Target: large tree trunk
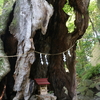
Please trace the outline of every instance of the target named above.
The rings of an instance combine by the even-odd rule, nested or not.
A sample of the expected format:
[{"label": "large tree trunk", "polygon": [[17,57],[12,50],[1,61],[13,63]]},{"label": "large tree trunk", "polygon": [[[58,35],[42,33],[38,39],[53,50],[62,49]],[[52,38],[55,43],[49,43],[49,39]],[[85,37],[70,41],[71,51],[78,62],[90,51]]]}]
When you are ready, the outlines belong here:
[{"label": "large tree trunk", "polygon": [[[16,3],[15,7],[13,8],[14,12],[10,13],[12,17],[10,21],[7,25],[7,26],[2,33],[6,34],[2,35],[2,39],[4,43],[5,52],[9,55],[13,55],[18,54],[16,55],[25,54],[17,57],[17,62],[16,59],[11,59],[9,60],[12,67],[16,66],[15,73],[15,79],[14,90],[17,91],[16,98],[15,96],[14,100],[19,100],[23,96],[25,100],[29,100],[28,99],[30,95],[29,86],[30,88],[30,84],[29,73],[31,79],[38,78],[48,77],[51,84],[50,90],[51,89],[52,89],[57,97],[58,100],[73,100],[75,95],[75,90],[76,86],[75,81],[75,59],[76,41],[82,37],[85,32],[88,25],[88,8],[89,0],[69,0],[69,5],[74,8],[76,18],[75,21],[75,25],[76,27],[72,33],[69,33],[67,28],[66,25],[66,21],[67,21],[69,17],[62,9],[64,5],[66,2],[66,0],[47,0],[44,5],[44,0],[29,0],[31,1],[25,0],[17,0]],[[66,57],[66,61],[63,61],[63,53]],[[65,63],[68,69],[67,73],[64,67]],[[37,52],[36,51],[34,56],[34,49],[41,52],[41,53]],[[8,49],[9,45],[11,45],[12,49]],[[42,8],[38,9],[37,4]],[[46,32],[46,36],[42,35],[43,34],[45,34]],[[52,3],[52,6],[48,5]],[[41,22],[38,22],[40,18]],[[41,60],[43,60],[43,63],[41,63]],[[34,6],[35,2],[37,2],[36,5],[35,4]],[[39,57],[42,55],[42,58]],[[31,69],[31,74],[30,71],[30,67]],[[11,42],[9,41],[13,41],[13,43]],[[14,61],[14,63],[11,62]],[[54,13],[53,11],[54,8]],[[47,54],[49,53],[50,55]],[[47,62],[48,59],[48,64]],[[9,79],[8,82],[9,84]]]},{"label": "large tree trunk", "polygon": [[[69,71],[70,72],[66,72],[64,67],[63,54],[63,52],[62,54],[47,56],[49,63],[49,65],[46,65],[45,55],[43,55],[43,57],[44,65],[40,64],[40,58],[39,54],[36,54],[36,58],[37,58],[34,64],[33,65],[31,72],[31,77],[49,77],[49,80],[51,84],[51,86],[54,92],[58,99],[59,100],[71,100],[74,98],[75,94],[76,85],[75,82],[75,55],[76,45],[76,41],[82,37],[85,32],[88,25],[88,12],[87,8],[88,8],[89,1],[78,0],[72,1],[74,0],[69,0],[70,5],[74,8],[75,12],[76,19],[75,20],[75,24],[76,28],[75,29],[72,33],[68,33],[67,27],[65,26],[67,21],[69,17],[67,14],[66,15],[62,9],[63,8],[65,3],[66,3],[66,0],[55,0],[57,1],[47,0],[53,5],[54,9],[54,13],[51,20],[50,21],[47,33],[45,36],[42,36],[39,31],[37,33],[34,38],[35,46],[36,50],[45,53],[56,54],[64,51],[69,49],[70,55],[67,50],[65,53],[66,57],[66,64]],[[37,37],[38,39],[40,41],[37,41]],[[66,92],[67,91],[69,92]]]}]

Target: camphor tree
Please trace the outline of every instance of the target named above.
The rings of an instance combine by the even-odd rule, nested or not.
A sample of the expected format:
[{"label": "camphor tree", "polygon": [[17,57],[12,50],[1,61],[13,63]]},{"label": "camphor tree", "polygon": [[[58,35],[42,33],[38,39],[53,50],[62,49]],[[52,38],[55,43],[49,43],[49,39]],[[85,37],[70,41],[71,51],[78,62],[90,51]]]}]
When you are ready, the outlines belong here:
[{"label": "camphor tree", "polygon": [[[33,79],[36,78],[45,78],[47,77],[51,84],[50,86],[50,90],[53,90],[55,95],[57,96],[57,100],[71,100],[75,99],[75,90],[76,86],[75,81],[75,59],[76,41],[82,37],[86,30],[88,25],[88,17],[89,19],[88,10],[89,0],[35,0],[16,0],[16,3],[12,3],[15,1],[11,0],[8,0],[10,1],[5,0],[4,7],[6,8],[2,11],[4,12],[1,17],[0,33],[4,48],[5,53],[7,54],[11,69],[7,76],[7,81],[6,85],[7,87],[6,91],[7,97],[10,100],[13,90],[16,91],[16,95],[14,96],[13,100],[21,100],[19,99],[23,98],[26,100],[28,100],[33,90],[35,94],[35,89],[32,90],[33,86],[32,83],[34,83]],[[66,23],[70,19],[70,15],[69,14],[64,12],[63,8],[66,3],[66,10],[68,6],[73,10],[75,18],[73,21],[74,26],[73,31],[69,32],[69,30],[67,26],[66,28]],[[66,72],[65,67],[66,65],[68,72]],[[7,14],[4,16],[5,12]],[[12,6],[12,11],[11,9]],[[63,59],[64,56],[64,61]],[[14,71],[14,75],[13,74]],[[13,77],[14,76],[14,80]]]}]

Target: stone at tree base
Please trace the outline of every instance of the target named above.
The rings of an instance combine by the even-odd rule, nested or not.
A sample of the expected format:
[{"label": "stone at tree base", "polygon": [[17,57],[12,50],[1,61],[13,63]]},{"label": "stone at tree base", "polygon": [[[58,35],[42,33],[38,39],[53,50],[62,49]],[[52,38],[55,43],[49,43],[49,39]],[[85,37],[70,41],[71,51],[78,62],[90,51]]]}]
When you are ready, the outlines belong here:
[{"label": "stone at tree base", "polygon": [[38,95],[34,96],[34,95],[29,99],[31,100],[56,100],[57,98],[57,97],[51,94],[48,94],[44,95]]},{"label": "stone at tree base", "polygon": [[37,100],[37,97],[34,95],[33,94],[29,100]]},{"label": "stone at tree base", "polygon": [[37,95],[37,100],[56,100],[57,98],[58,97],[51,95],[53,94],[48,94],[44,95]]}]

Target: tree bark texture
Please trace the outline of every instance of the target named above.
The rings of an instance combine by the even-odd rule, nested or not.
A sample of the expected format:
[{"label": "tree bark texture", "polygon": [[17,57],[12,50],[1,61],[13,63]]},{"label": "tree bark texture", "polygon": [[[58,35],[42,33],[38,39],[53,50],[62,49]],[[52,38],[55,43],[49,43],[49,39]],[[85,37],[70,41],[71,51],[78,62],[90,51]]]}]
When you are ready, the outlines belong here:
[{"label": "tree bark texture", "polygon": [[[49,62],[49,65],[46,65],[46,63],[44,55],[43,56],[44,65],[40,64],[40,57],[37,53],[36,56],[37,59],[33,65],[31,72],[31,76],[32,78],[37,77],[48,77],[51,84],[51,86],[58,100],[73,100],[75,95],[75,90],[76,86],[75,81],[75,55],[76,45],[76,41],[82,37],[85,32],[88,25],[88,17],[89,17],[88,13],[88,9],[89,1],[85,0],[69,0],[69,2],[70,6],[74,8],[75,14],[75,23],[74,21],[75,27],[76,27],[72,33],[69,33],[67,28],[66,25],[66,21],[68,20],[69,16],[70,15],[65,14],[63,10],[61,9],[63,8],[65,3],[66,3],[66,0],[48,0],[48,2],[52,4],[54,8],[54,13],[50,21],[49,25],[48,30],[45,36],[41,36],[40,31],[38,31],[34,38],[35,46],[36,50],[39,51],[46,53],[54,54],[65,51],[71,47],[73,47],[67,52],[65,52],[66,58],[66,64],[69,71],[70,72],[66,72],[64,66],[63,55],[49,56],[47,57]],[[38,41],[37,42],[37,37],[40,40]],[[70,56],[69,54],[68,52],[70,52]],[[66,92],[67,91],[69,92]]]},{"label": "tree bark texture", "polygon": [[[10,32],[13,36],[14,35],[18,42],[17,47],[17,55],[21,55],[22,56],[18,56],[17,59],[15,67],[14,78],[15,78],[14,91],[17,91],[16,97],[12,100],[18,100],[22,98],[24,95],[24,99],[27,100],[28,100],[31,94],[29,88],[30,90],[30,82],[31,80],[29,78],[31,65],[32,65],[35,59],[34,51],[35,49],[33,41],[33,38],[36,32],[36,30],[41,29],[43,36],[46,33],[49,20],[53,13],[53,7],[49,5],[47,1],[43,0],[17,0],[16,3],[14,13],[14,17],[10,25]],[[32,86],[31,88],[33,88]]]},{"label": "tree bark texture", "polygon": [[[65,0],[46,0],[48,1],[42,0],[17,0],[14,8],[13,9],[12,13],[9,13],[13,16],[12,17],[10,21],[7,25],[6,31],[3,31],[2,39],[4,43],[5,52],[9,55],[15,55],[17,52],[17,55],[21,55],[17,57],[17,61],[15,58],[13,66],[15,66],[15,70],[14,77],[15,79],[14,90],[18,92],[13,100],[18,100],[23,97],[24,97],[25,100],[28,100],[30,96],[30,90],[29,90],[31,79],[38,78],[43,78],[48,77],[49,80],[51,84],[49,88],[55,92],[53,93],[57,96],[57,100],[73,100],[75,95],[75,90],[76,86],[75,81],[75,59],[76,41],[82,37],[85,32],[88,25],[88,10],[89,0],[69,0],[69,5],[74,8],[75,14],[75,28],[73,32],[71,33],[68,32],[68,28],[66,26],[66,22],[70,16],[63,11],[62,9],[67,1]],[[62,54],[54,55],[45,55],[48,53],[52,54],[56,54],[63,51],[67,50],[64,54],[66,56],[66,60],[64,63],[63,59],[63,52]],[[46,54],[42,54],[42,56],[43,64],[41,64],[40,54],[38,53],[33,54],[34,49],[39,52],[46,53]],[[64,67],[65,63],[68,69],[67,73]],[[12,49],[9,48],[9,45],[11,45]],[[11,66],[12,65],[12,61],[10,61]],[[48,65],[46,60],[48,60]],[[48,4],[52,4],[52,6],[50,5]],[[29,74],[30,76],[30,80],[29,78]],[[5,35],[8,34],[10,35]]]}]

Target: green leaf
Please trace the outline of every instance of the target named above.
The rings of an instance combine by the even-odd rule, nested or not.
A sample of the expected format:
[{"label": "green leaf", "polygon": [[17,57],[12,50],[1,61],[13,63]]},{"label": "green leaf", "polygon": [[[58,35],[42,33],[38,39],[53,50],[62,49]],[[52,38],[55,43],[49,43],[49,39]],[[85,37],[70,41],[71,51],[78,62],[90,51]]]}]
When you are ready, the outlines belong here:
[{"label": "green leaf", "polygon": [[100,92],[99,92],[95,94],[96,96],[100,97]]},{"label": "green leaf", "polygon": [[79,90],[76,91],[82,92],[86,91],[88,88],[84,86],[83,86],[77,89]]}]

